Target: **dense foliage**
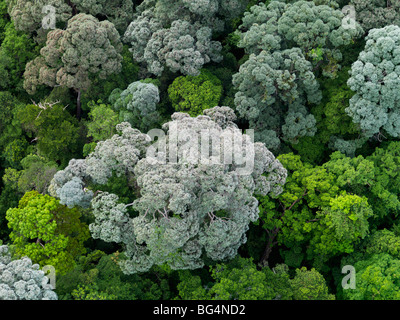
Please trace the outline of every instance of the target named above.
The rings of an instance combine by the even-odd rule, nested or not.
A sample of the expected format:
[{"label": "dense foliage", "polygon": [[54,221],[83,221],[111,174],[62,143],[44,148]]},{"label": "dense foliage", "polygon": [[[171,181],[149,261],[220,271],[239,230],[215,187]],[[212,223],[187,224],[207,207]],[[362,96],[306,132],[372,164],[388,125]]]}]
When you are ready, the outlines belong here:
[{"label": "dense foliage", "polygon": [[[400,1],[362,0],[41,0],[0,0],[0,300],[205,300],[400,300],[400,80]],[[344,285],[345,269],[355,271],[355,285]]]}]

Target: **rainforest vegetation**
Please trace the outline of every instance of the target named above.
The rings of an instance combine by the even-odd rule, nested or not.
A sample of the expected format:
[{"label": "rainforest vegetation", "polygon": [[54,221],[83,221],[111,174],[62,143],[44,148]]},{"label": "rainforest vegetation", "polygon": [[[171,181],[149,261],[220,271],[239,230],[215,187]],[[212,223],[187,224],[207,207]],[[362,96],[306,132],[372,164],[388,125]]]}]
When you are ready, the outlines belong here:
[{"label": "rainforest vegetation", "polygon": [[[0,0],[0,300],[400,300],[400,0],[141,0]],[[218,156],[204,160],[197,146]]]}]

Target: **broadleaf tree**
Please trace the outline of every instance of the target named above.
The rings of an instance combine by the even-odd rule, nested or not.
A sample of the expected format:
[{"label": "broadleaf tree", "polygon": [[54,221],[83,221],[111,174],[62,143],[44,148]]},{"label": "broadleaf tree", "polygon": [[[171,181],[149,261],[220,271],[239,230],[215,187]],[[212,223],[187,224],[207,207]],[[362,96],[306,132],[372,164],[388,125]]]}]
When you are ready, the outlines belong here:
[{"label": "broadleaf tree", "polygon": [[[55,175],[49,189],[50,193],[63,195],[60,201],[65,203],[78,192],[63,193],[70,181],[82,182],[80,201],[76,198],[75,205],[89,204],[87,195],[92,194],[91,206],[96,220],[90,226],[92,237],[123,244],[125,258],[119,262],[124,273],[144,272],[154,265],[168,264],[172,269],[194,269],[202,267],[204,257],[219,261],[234,258],[238,249],[246,240],[246,233],[249,223],[258,219],[258,203],[253,192],[279,194],[286,179],[286,171],[269,150],[261,143],[253,143],[248,135],[242,134],[232,120],[236,118],[231,108],[218,106],[205,111],[206,115],[193,118],[183,113],[174,113],[171,121],[163,125],[166,134],[157,140],[157,148],[150,144],[151,138],[126,123],[117,124],[118,135],[97,144],[95,151],[85,159],[70,161],[70,165]],[[105,184],[115,172],[119,176],[126,175],[128,180],[135,180],[137,198],[130,204],[121,203],[117,194],[90,190],[90,183]],[[204,140],[198,135],[204,131],[219,139],[210,158],[204,162],[200,161],[199,141]],[[223,143],[234,138],[241,143],[234,146],[227,145],[224,153],[216,151],[224,148]],[[242,159],[234,158],[225,162],[221,158],[231,156],[242,152]],[[243,161],[248,161],[251,168],[243,168]],[[176,143],[177,159],[172,145]],[[134,216],[128,214],[132,206]],[[211,147],[209,139],[205,146]],[[162,142],[168,147],[164,149]]]},{"label": "broadleaf tree", "polygon": [[109,75],[120,72],[122,58],[121,54],[122,50],[122,45],[119,34],[112,23],[106,20],[100,21],[96,18],[87,14],[79,14],[68,20],[67,29],[57,29],[50,31],[47,35],[46,45],[40,51],[41,55],[27,64],[24,76],[24,87],[28,93],[33,94],[39,85],[44,85],[52,87],[59,86],[64,86],[75,90],[77,95],[77,104],[76,115],[79,120],[81,117],[81,95],[82,91],[88,90],[91,84],[91,76],[97,76],[102,79],[106,79]]}]

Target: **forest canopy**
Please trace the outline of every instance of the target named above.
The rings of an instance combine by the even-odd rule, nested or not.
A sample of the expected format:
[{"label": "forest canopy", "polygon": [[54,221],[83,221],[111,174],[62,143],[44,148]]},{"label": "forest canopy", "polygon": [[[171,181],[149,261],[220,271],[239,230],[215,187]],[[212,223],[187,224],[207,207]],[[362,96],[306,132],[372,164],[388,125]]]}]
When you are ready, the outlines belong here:
[{"label": "forest canopy", "polygon": [[58,0],[0,0],[0,300],[400,300],[400,247],[400,0]]}]

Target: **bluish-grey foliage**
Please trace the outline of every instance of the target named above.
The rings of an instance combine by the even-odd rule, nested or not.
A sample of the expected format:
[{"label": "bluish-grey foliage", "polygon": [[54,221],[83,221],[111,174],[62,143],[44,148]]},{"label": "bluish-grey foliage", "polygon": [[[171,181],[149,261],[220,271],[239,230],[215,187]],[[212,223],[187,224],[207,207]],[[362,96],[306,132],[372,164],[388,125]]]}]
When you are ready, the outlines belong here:
[{"label": "bluish-grey foliage", "polygon": [[356,14],[356,18],[366,32],[371,29],[384,27],[388,25],[400,25],[400,19],[399,15],[400,11],[400,0],[392,0],[388,1],[384,0],[351,0],[350,5],[354,6],[354,10]]},{"label": "bluish-grey foliage", "polygon": [[86,172],[95,183],[105,184],[114,172],[118,176],[132,174],[136,164],[145,152],[145,147],[150,143],[150,137],[131,127],[129,123],[124,122],[117,125],[116,128],[119,134],[115,134],[112,138],[107,140],[98,142],[94,151],[86,159],[87,168]]},{"label": "bluish-grey foliage", "polygon": [[151,0],[145,0],[138,8],[133,20],[125,32],[124,41],[130,45],[133,56],[136,61],[144,63],[149,72],[158,76],[163,72],[166,67],[173,72],[180,72],[186,75],[198,75],[201,68],[210,61],[220,62],[222,58],[220,52],[222,48],[220,42],[212,40],[212,32],[224,31],[224,19],[228,20],[239,15],[245,8],[245,1],[233,0],[226,1],[218,0],[161,0],[157,1]]},{"label": "bluish-grey foliage", "polygon": [[137,61],[146,63],[148,71],[160,77],[166,66],[173,72],[180,72],[187,75],[198,75],[203,65],[211,61],[220,62],[222,59],[220,52],[222,48],[221,43],[211,40],[212,33],[212,29],[206,26],[201,26],[197,23],[192,24],[188,21],[182,20],[174,20],[168,28],[157,29],[152,35],[142,53],[135,53],[136,48],[133,45],[138,37],[141,37],[141,29],[139,29],[140,35],[135,35],[136,25],[131,26],[125,34],[125,41],[132,43],[132,52]]},{"label": "bluish-grey foliage", "polygon": [[103,0],[6,0],[8,4],[8,12],[12,19],[17,30],[23,31],[30,35],[36,34],[35,38],[38,42],[42,42],[46,41],[46,33],[52,29],[43,28],[43,21],[47,22],[51,20],[44,20],[45,17],[51,17],[54,9],[54,22],[61,26],[66,24],[69,19],[73,16],[76,9],[80,13],[85,13],[94,16],[106,16],[109,21],[113,23],[117,30],[122,34],[126,29],[128,25],[133,19],[134,7],[132,0],[115,0],[111,1]]},{"label": "bluish-grey foliage", "polygon": [[79,178],[82,181],[86,181],[89,177],[86,172],[87,166],[84,159],[70,159],[68,166],[64,169],[59,171],[54,175],[52,180],[48,189],[50,195],[57,198],[57,194],[62,187],[68,182],[72,180],[75,177]]},{"label": "bluish-grey foliage", "polygon": [[268,148],[275,150],[279,148],[281,140],[296,144],[301,137],[312,136],[316,133],[316,120],[307,108],[307,105],[320,103],[322,97],[316,77],[316,72],[321,72],[323,76],[334,77],[341,66],[337,63],[343,58],[339,48],[349,44],[356,38],[361,35],[362,28],[356,23],[354,28],[344,28],[342,24],[344,14],[339,10],[336,2],[323,0],[319,1],[282,1],[274,0],[266,4],[261,2],[250,7],[249,11],[244,13],[241,24],[235,34],[239,37],[238,46],[244,48],[250,58],[241,65],[238,73],[233,76],[233,85],[237,92],[235,96],[235,104],[240,117],[247,119],[251,128],[255,129],[255,139],[265,143]]},{"label": "bluish-grey foliage", "polygon": [[[304,106],[305,102],[317,104],[321,100],[322,96],[310,62],[305,59],[299,47],[286,50],[272,52],[262,51],[257,55],[251,54],[249,58],[240,68],[238,73],[233,76],[233,84],[237,91],[235,95],[235,104],[240,116],[250,121],[250,127],[256,131],[265,131],[257,136],[257,140],[265,143],[268,148],[274,149],[279,146],[277,138],[293,141],[302,136],[315,134],[315,119]],[[265,132],[266,130],[273,130],[275,134],[271,131]],[[285,120],[288,115],[289,119]]]},{"label": "bluish-grey foliage", "polygon": [[115,0],[111,1],[105,0],[72,0],[71,2],[76,5],[77,9],[82,12],[96,16],[101,15],[106,16],[108,20],[114,24],[117,30],[121,33],[125,31],[128,25],[131,21],[133,17],[134,11],[134,5],[132,0]]},{"label": "bluish-grey foliage", "polygon": [[8,7],[8,12],[17,30],[23,31],[30,35],[36,33],[36,40],[39,42],[45,42],[47,32],[51,29],[44,29],[42,26],[42,22],[45,16],[49,14],[52,10],[45,7],[54,9],[55,18],[55,22],[60,23],[66,23],[72,16],[72,7],[68,5],[67,1],[63,0],[6,0]]},{"label": "bluish-grey foliage", "polygon": [[285,123],[282,127],[282,132],[284,139],[289,141],[296,144],[298,137],[310,136],[314,136],[317,130],[316,125],[316,121],[313,115],[307,112],[307,109],[302,105],[290,105],[287,115],[285,118]]},{"label": "bluish-grey foliage", "polygon": [[84,190],[84,182],[79,178],[75,176],[61,187],[61,188],[57,190],[57,195],[60,199],[60,203],[65,205],[71,208],[78,206],[84,208],[90,207],[90,202],[93,196],[93,192],[90,190]]},{"label": "bluish-grey foliage", "polygon": [[151,129],[156,124],[160,117],[160,115],[156,108],[160,100],[158,87],[151,83],[144,83],[140,81],[135,81],[128,86],[125,90],[115,89],[110,95],[109,100],[115,110],[119,111],[119,118],[121,122],[129,122],[132,127],[145,131]]},{"label": "bluish-grey foliage", "polygon": [[[146,245],[147,252],[133,250],[133,245],[129,251],[131,260],[150,261],[154,264],[162,264],[166,262],[174,269],[194,269],[203,266],[202,253],[214,260],[232,259],[237,253],[238,248],[246,241],[245,233],[250,222],[258,219],[258,203],[252,192],[279,194],[286,177],[286,171],[268,150],[260,143],[254,144],[240,132],[230,119],[233,119],[232,113],[225,108],[217,107],[214,112],[208,111],[212,116],[218,114],[219,123],[226,124],[225,130],[208,116],[200,116],[193,118],[183,113],[175,113],[172,117],[172,121],[164,125],[163,129],[167,131],[166,141],[168,146],[178,132],[177,150],[178,158],[176,163],[171,160],[168,147],[166,162],[154,157],[140,159],[134,169],[141,196],[133,202],[133,208],[139,212],[139,216],[132,219],[137,244]],[[196,162],[198,137],[196,135],[207,129],[213,131],[213,137],[227,139],[231,135],[244,139],[243,143],[254,147],[254,167],[249,174],[240,174],[238,163],[226,164],[221,163],[215,164]],[[130,273],[138,271],[129,260],[122,264],[124,272]],[[244,150],[228,150],[234,154]],[[224,114],[229,118],[222,120]],[[221,148],[218,142],[216,148]]]},{"label": "bluish-grey foliage", "polygon": [[392,137],[400,137],[400,131],[400,27],[392,25],[379,29],[372,29],[366,38],[366,44],[364,50],[360,53],[357,61],[353,63],[350,73],[351,76],[347,83],[351,90],[355,91],[355,95],[350,100],[350,104],[346,111],[349,116],[353,118],[353,122],[358,123],[363,133],[367,137],[371,137],[384,131]]},{"label": "bluish-grey foliage", "polygon": [[224,129],[231,126],[236,126],[233,122],[237,120],[237,117],[234,111],[234,110],[229,107],[225,106],[217,106],[212,108],[204,110],[203,114],[209,117],[213,121],[217,123],[222,129]]},{"label": "bluish-grey foliage", "polygon": [[350,140],[346,140],[342,138],[336,136],[332,136],[329,143],[329,147],[334,150],[337,150],[344,154],[345,154],[349,157],[354,157],[357,149],[361,147],[366,142],[367,142],[368,138],[364,137],[360,137],[359,139]]},{"label": "bluish-grey foliage", "polygon": [[71,159],[68,166],[64,169],[57,172],[54,176],[48,189],[50,195],[54,197],[59,197],[63,203],[72,206],[76,205],[86,207],[88,202],[93,196],[93,192],[84,188],[90,183],[105,184],[114,172],[117,176],[133,174],[133,170],[135,165],[145,152],[145,147],[150,143],[150,137],[131,127],[129,123],[124,122],[117,125],[116,129],[118,133],[108,140],[98,142],[94,151],[85,159]]},{"label": "bluish-grey foliage", "polygon": [[253,6],[243,15],[242,24],[237,32],[240,38],[238,45],[248,52],[257,54],[264,50],[272,52],[296,47],[300,48],[306,59],[318,66],[324,61],[322,71],[325,76],[332,76],[340,66],[336,63],[343,57],[338,47],[350,44],[352,40],[361,35],[362,28],[356,23],[354,28],[344,28],[342,22],[345,16],[340,10],[328,5],[301,0],[287,3],[283,1],[272,1],[267,5],[261,3]]},{"label": "bluish-grey foliage", "polygon": [[93,199],[92,204],[93,213],[96,218],[96,223],[90,225],[90,230],[93,238],[100,239],[108,242],[123,243],[128,243],[133,240],[129,236],[132,231],[132,227],[130,223],[130,219],[127,210],[126,205],[122,203],[118,203],[119,199],[117,195],[106,192],[102,192]]},{"label": "bluish-grey foliage", "polygon": [[38,264],[32,264],[32,261],[27,257],[20,259],[12,259],[8,246],[4,245],[0,245],[0,300],[58,300],[57,294],[53,291],[48,283],[49,279],[41,269]]},{"label": "bluish-grey foliage", "polygon": [[[233,121],[237,118],[231,108],[219,106],[206,110],[204,115],[193,118],[184,113],[176,113],[172,115],[172,120],[164,125],[157,142],[157,149],[153,145],[149,148],[149,136],[142,134],[127,123],[119,124],[117,130],[120,134],[98,144],[95,150],[85,160],[86,183],[90,188],[90,181],[104,185],[113,174],[126,174],[135,180],[140,194],[131,204],[122,204],[117,195],[106,192],[99,192],[91,201],[95,222],[90,225],[92,236],[108,242],[116,242],[124,245],[124,258],[119,261],[122,270],[127,274],[146,271],[154,265],[169,264],[172,269],[195,269],[203,266],[203,254],[214,260],[224,260],[233,258],[242,244],[246,242],[246,233],[249,223],[258,219],[258,202],[253,193],[279,195],[287,175],[286,171],[270,151],[261,143],[254,143],[249,135],[243,134]],[[61,179],[57,176],[51,187],[60,194],[68,183],[60,184]],[[128,207],[132,207],[138,215],[131,217],[128,213]],[[66,168],[64,172],[80,171]],[[77,161],[70,163],[76,167]],[[65,172],[59,176],[66,177]]]}]

